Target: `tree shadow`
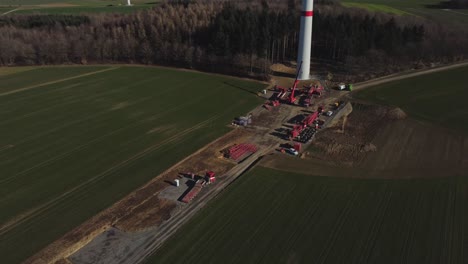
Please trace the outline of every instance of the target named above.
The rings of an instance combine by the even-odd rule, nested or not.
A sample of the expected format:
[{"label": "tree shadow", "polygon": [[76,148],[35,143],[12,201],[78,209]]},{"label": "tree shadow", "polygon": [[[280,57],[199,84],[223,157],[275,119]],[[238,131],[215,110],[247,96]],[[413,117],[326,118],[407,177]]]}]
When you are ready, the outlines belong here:
[{"label": "tree shadow", "polygon": [[273,76],[284,77],[290,78],[294,78],[296,77],[295,74],[288,73],[282,72],[273,71],[272,74]]},{"label": "tree shadow", "polygon": [[247,92],[251,94],[257,95],[257,93],[252,91],[248,89],[234,84],[227,82],[223,82],[225,85],[241,90],[245,92]]}]

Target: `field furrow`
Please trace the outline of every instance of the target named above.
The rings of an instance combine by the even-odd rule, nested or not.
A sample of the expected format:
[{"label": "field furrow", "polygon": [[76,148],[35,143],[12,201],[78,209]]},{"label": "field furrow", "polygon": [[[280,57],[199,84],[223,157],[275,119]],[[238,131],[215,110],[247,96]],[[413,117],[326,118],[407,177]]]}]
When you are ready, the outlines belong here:
[{"label": "field furrow", "polygon": [[[175,163],[228,131],[227,125],[235,116],[244,114],[261,102],[253,94],[263,88],[264,84],[205,74],[144,67],[77,67],[68,67],[41,67],[2,75],[0,70],[0,198],[0,252],[5,263],[18,263],[79,224],[145,183]],[[233,104],[232,98],[237,98]]]}]

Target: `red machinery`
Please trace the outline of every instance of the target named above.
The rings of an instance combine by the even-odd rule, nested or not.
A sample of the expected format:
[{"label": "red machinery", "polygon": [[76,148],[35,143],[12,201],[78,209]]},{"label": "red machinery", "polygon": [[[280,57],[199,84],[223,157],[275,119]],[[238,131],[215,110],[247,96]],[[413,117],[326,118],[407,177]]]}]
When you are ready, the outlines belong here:
[{"label": "red machinery", "polygon": [[201,183],[197,181],[193,187],[192,186],[191,190],[180,200],[185,203],[189,203],[194,197],[198,195],[202,188],[202,187]]},{"label": "red machinery", "polygon": [[314,121],[316,121],[319,115],[319,113],[320,112],[316,111],[305,118],[301,123],[302,124],[295,125],[291,131],[290,135],[290,139],[293,139],[297,137],[302,131],[305,128],[312,125]]},{"label": "red machinery", "polygon": [[291,131],[290,138],[291,139],[293,139],[297,137],[303,129],[303,125],[295,125]]},{"label": "red machinery", "polygon": [[318,117],[319,113],[317,111],[313,113],[307,117],[306,118],[302,123],[304,126],[310,126]]},{"label": "red machinery", "polygon": [[257,149],[256,145],[251,144],[247,144],[243,143],[245,144],[239,144],[234,146],[229,149],[227,153],[227,157],[232,159],[236,161],[238,161],[244,158],[248,155],[255,153],[257,150]]},{"label": "red machinery", "polygon": [[294,143],[294,149],[299,152],[301,151],[301,147],[302,147],[300,143],[296,143],[295,145]]},{"label": "red machinery", "polygon": [[287,91],[286,93],[286,88],[282,87],[278,85],[275,86],[277,87],[275,87],[278,92],[277,97],[277,99],[280,99],[282,98],[286,95]]},{"label": "red machinery", "polygon": [[293,104],[298,99],[295,96],[295,91],[299,82],[298,78],[300,70],[302,66],[302,61],[297,71],[296,77],[290,94],[289,99],[289,103]]},{"label": "red machinery", "polygon": [[311,96],[315,94],[318,94],[320,96],[324,89],[324,87],[323,86],[313,85],[309,88],[308,93],[308,95]]},{"label": "red machinery", "polygon": [[215,173],[213,171],[210,171],[206,172],[206,174],[205,179],[207,183],[214,183],[216,179],[215,177]]}]

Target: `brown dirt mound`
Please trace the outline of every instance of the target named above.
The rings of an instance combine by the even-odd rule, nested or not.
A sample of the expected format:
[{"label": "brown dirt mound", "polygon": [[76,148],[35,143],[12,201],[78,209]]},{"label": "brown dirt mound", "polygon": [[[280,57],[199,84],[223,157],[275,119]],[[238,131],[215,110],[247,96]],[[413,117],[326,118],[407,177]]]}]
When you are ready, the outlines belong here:
[{"label": "brown dirt mound", "polygon": [[387,118],[393,120],[401,120],[407,118],[407,114],[400,108],[396,108],[389,110],[387,113]]},{"label": "brown dirt mound", "polygon": [[285,64],[274,64],[271,66],[271,70],[277,72],[285,73],[290,74],[295,74],[295,69],[284,65]]}]

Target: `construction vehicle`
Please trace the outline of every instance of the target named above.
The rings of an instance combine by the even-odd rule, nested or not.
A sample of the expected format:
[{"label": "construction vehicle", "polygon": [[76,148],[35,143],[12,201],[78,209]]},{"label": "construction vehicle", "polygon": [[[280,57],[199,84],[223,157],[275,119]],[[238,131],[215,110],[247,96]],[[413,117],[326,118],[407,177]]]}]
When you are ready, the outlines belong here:
[{"label": "construction vehicle", "polygon": [[343,103],[344,105],[344,101],[338,101],[333,104],[333,106],[336,108],[334,109],[338,109]]},{"label": "construction vehicle", "polygon": [[351,84],[347,84],[341,83],[338,85],[338,89],[341,90],[347,90],[352,91],[353,87],[353,85]]},{"label": "construction vehicle", "polygon": [[307,127],[311,126],[317,119],[319,115],[319,112],[317,111],[308,116],[299,124],[294,126],[290,133],[290,138],[291,140],[295,138]]},{"label": "construction vehicle", "polygon": [[286,151],[287,153],[293,155],[293,156],[297,156],[299,153],[296,149],[292,148],[287,148]]},{"label": "construction vehicle", "polygon": [[301,62],[297,71],[296,77],[294,83],[293,82],[293,87],[291,88],[291,92],[289,96],[289,102],[290,104],[294,104],[296,102],[297,98],[295,97],[295,93],[297,86],[297,85],[299,82],[298,78],[299,76],[300,71],[302,66],[302,62]]},{"label": "construction vehicle", "polygon": [[215,173],[212,171],[208,171],[207,173],[206,171],[205,180],[208,184],[213,183],[214,183],[216,179],[215,177]]}]

